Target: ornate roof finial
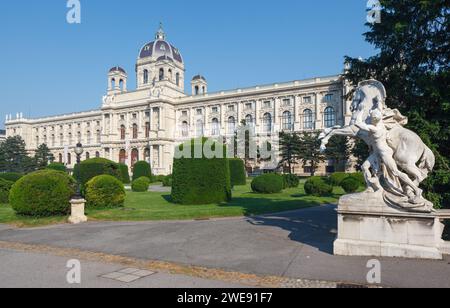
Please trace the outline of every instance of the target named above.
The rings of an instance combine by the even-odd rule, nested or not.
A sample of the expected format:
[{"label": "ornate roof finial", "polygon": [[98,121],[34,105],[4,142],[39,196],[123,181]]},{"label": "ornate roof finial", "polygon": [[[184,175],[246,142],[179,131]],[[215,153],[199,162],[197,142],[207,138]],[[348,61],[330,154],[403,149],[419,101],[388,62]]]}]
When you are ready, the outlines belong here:
[{"label": "ornate roof finial", "polygon": [[163,24],[164,23],[160,22],[159,29],[156,34],[156,40],[165,40],[166,36],[165,33],[163,29]]}]

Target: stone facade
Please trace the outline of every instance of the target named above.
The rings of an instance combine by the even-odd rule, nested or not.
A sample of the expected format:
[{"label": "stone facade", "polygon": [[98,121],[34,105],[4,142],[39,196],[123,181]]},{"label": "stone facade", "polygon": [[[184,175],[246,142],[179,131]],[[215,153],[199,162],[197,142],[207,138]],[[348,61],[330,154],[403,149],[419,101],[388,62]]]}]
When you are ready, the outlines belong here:
[{"label": "stone facade", "polygon": [[[154,41],[144,45],[140,51],[136,65],[137,89],[128,91],[126,71],[120,67],[113,67],[108,74],[108,87],[100,109],[86,112],[34,119],[27,119],[20,114],[16,119],[8,118],[6,122],[6,136],[21,135],[24,139],[31,154],[41,143],[46,143],[54,154],[57,161],[63,162],[71,168],[75,162],[74,148],[77,142],[81,142],[85,149],[84,159],[98,156],[125,163],[131,167],[138,160],[148,160],[156,174],[171,174],[175,146],[189,139],[203,135],[207,137],[222,136],[232,136],[234,128],[245,119],[253,123],[256,133],[262,139],[281,130],[297,131],[321,129],[348,123],[351,115],[349,102],[344,98],[350,89],[341,75],[251,87],[215,93],[208,93],[208,81],[202,76],[196,76],[191,80],[192,94],[187,95],[184,88],[185,80],[185,70],[184,61],[178,49],[166,41],[165,33],[161,28],[157,33]],[[296,172],[300,174],[308,172],[299,166]],[[318,172],[325,173],[328,162]]]}]

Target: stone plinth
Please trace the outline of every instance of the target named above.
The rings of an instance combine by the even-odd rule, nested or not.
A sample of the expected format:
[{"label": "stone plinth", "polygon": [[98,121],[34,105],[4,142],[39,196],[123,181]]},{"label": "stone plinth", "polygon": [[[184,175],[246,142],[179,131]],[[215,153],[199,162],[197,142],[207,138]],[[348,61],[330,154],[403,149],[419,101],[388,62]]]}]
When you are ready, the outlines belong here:
[{"label": "stone plinth", "polygon": [[86,200],[82,199],[73,199],[70,201],[71,205],[71,215],[68,220],[70,224],[78,224],[89,221],[88,220],[88,219],[85,215],[85,206]]},{"label": "stone plinth", "polygon": [[390,207],[384,202],[382,192],[378,193],[361,193],[344,196],[340,199],[338,209],[338,237],[334,244],[334,254],[346,256],[400,257],[405,258],[428,259],[442,259],[443,255],[448,253],[448,243],[441,240],[444,228],[442,221],[450,218],[450,211],[438,211],[434,213],[416,213]]}]

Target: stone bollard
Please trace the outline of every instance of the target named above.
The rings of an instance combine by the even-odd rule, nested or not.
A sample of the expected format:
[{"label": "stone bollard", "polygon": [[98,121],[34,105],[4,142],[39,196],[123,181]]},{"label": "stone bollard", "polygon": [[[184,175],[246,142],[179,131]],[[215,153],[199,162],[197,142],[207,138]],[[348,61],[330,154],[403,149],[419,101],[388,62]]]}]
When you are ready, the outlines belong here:
[{"label": "stone bollard", "polygon": [[85,215],[85,206],[86,200],[82,199],[73,199],[70,201],[71,205],[71,215],[68,220],[70,224],[78,224],[89,221],[88,220],[88,219]]}]

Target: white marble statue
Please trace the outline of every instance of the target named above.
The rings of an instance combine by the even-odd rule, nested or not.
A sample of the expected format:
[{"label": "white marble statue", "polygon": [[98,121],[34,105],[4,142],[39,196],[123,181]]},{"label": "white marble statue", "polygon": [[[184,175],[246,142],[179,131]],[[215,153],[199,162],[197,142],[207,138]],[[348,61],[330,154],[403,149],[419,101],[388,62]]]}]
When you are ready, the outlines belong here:
[{"label": "white marble statue", "polygon": [[398,111],[387,108],[386,103],[386,91],[382,83],[375,80],[369,80],[360,83],[356,91],[351,108],[353,115],[349,126],[326,129],[319,137],[322,141],[321,149],[325,150],[330,138],[337,135],[359,138],[365,141],[369,147],[371,154],[362,167],[368,188],[365,193],[373,193],[382,191],[384,200],[388,206],[394,207],[409,211],[431,213],[434,205],[422,196],[422,191],[419,186],[433,169],[435,164],[435,157],[433,153],[423,142],[418,135],[404,127],[409,120]]}]

